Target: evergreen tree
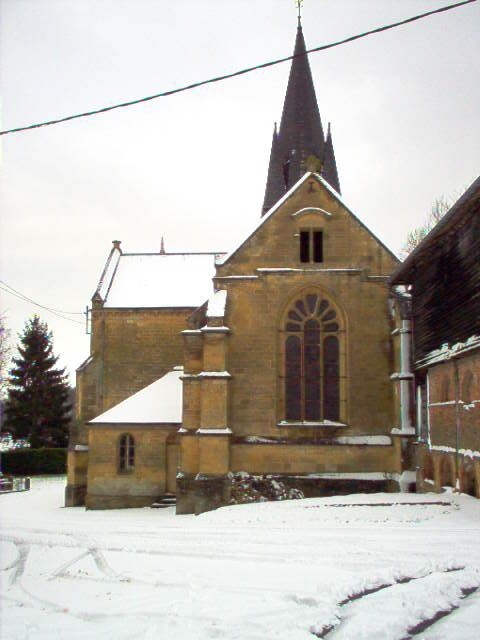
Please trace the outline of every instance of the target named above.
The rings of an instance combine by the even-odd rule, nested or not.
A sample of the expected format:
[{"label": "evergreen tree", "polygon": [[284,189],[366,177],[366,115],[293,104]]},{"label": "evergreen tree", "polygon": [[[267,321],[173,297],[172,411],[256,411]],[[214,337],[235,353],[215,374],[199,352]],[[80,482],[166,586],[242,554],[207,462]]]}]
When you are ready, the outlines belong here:
[{"label": "evergreen tree", "polygon": [[13,359],[14,365],[10,372],[8,396],[5,407],[5,418],[4,429],[12,434],[14,438],[27,438],[32,448],[44,447],[65,447],[68,443],[68,426],[70,421],[69,386],[66,380],[65,369],[54,368],[59,358],[53,355],[52,336],[46,323],[41,322],[40,317],[36,315],[26,322],[18,347],[19,357]]},{"label": "evergreen tree", "polygon": [[9,331],[6,327],[4,317],[0,315],[0,402],[2,401],[6,387],[6,376],[7,366],[9,355],[9,350],[10,350],[8,341],[9,339]]}]

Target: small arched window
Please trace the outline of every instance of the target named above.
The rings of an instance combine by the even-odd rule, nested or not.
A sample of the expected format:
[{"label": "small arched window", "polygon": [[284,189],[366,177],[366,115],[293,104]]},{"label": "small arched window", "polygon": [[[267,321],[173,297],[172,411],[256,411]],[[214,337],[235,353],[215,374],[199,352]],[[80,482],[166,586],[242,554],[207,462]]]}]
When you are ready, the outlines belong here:
[{"label": "small arched window", "polygon": [[468,404],[472,402],[473,398],[473,376],[472,371],[468,370],[463,377],[461,389],[461,399],[464,403]]},{"label": "small arched window", "polygon": [[296,300],[289,308],[284,326],[285,335],[284,350],[285,355],[284,366],[284,380],[285,420],[290,421],[310,421],[319,422],[325,420],[340,421],[340,349],[339,336],[340,326],[336,311],[328,301],[315,293],[308,293],[302,298]]},{"label": "small arched window", "polygon": [[124,434],[120,436],[119,443],[119,471],[123,473],[127,473],[133,471],[135,463],[135,444],[133,436],[129,434]]}]

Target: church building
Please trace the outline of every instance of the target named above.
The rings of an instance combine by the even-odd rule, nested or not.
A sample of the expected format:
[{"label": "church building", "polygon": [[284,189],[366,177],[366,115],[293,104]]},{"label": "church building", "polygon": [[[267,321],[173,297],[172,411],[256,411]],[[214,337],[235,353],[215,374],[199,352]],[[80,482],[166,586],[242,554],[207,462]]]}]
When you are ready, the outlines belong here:
[{"label": "church building", "polygon": [[409,418],[409,376],[400,343],[402,334],[389,293],[388,279],[399,261],[349,208],[341,193],[330,125],[324,134],[300,22],[280,124],[274,131],[262,213],[251,232],[229,253],[166,253],[126,253],[115,240],[92,300],[91,354],[77,371],[78,428],[72,435],[68,461],[67,506],[83,504],[92,509],[147,506],[168,493],[175,494],[177,513],[197,513],[229,503],[231,472],[276,476],[309,495],[397,489],[411,465],[408,442],[415,436]]}]

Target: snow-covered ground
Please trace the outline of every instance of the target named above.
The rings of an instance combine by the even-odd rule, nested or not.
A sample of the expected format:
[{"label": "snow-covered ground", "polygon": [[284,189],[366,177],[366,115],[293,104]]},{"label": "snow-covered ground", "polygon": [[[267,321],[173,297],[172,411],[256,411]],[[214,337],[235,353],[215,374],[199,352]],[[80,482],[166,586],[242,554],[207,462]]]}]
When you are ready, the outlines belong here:
[{"label": "snow-covered ground", "polygon": [[[62,508],[64,478],[33,479],[31,492],[1,495],[1,638],[12,640],[104,640],[188,640],[221,639],[256,640],[315,640],[315,636],[335,640],[398,640],[406,638],[472,640],[480,636],[480,500],[451,494],[434,495],[390,494],[363,495],[234,506],[199,516],[174,516],[173,509],[141,509],[86,512],[84,508]],[[421,621],[434,619],[439,612],[452,611],[422,630]]]}]

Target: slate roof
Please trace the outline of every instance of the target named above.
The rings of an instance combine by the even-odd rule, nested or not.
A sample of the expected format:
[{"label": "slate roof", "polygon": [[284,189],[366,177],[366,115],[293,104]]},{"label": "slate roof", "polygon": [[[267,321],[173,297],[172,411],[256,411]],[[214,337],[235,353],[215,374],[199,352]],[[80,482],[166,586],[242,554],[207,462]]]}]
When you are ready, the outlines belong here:
[{"label": "slate roof", "polygon": [[304,39],[301,23],[299,21],[292,62],[279,130],[274,130],[262,215],[266,213],[298,180],[310,167],[306,167],[306,160],[313,155],[321,163],[329,166],[324,176],[336,191],[340,193],[340,188],[331,138],[325,139]]}]

